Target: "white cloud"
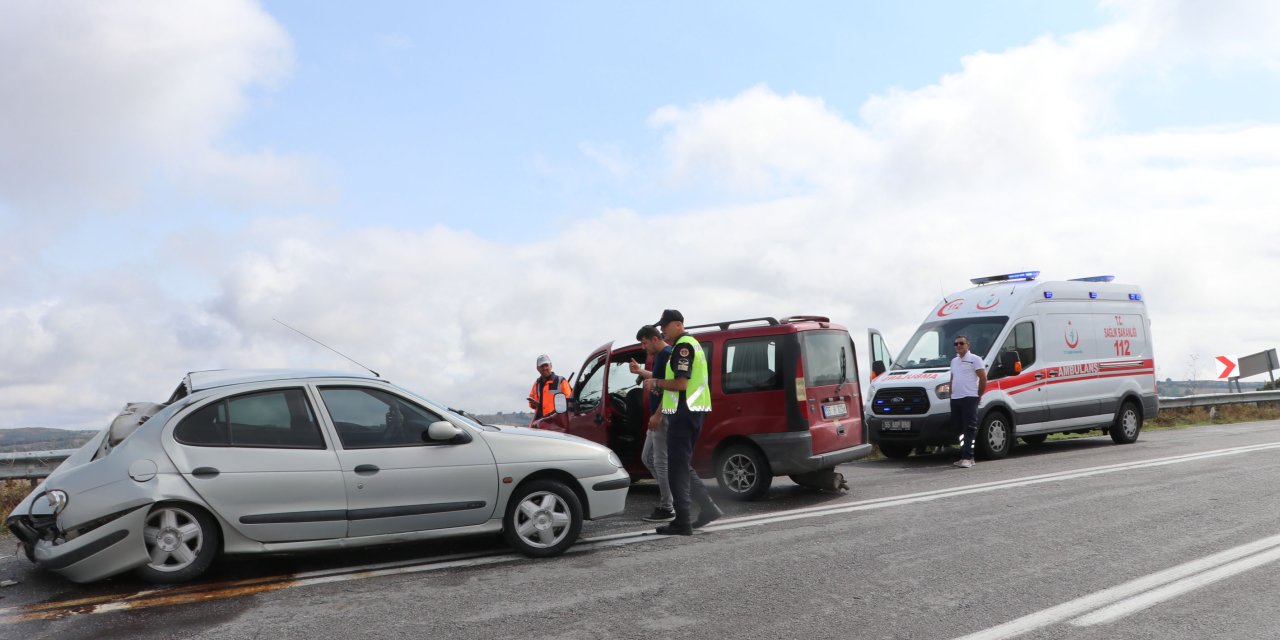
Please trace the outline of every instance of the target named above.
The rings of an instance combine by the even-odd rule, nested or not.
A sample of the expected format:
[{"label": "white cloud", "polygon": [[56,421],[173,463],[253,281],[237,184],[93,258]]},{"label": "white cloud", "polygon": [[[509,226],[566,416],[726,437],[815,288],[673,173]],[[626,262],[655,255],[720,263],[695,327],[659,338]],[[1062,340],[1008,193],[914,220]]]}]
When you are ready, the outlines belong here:
[{"label": "white cloud", "polygon": [[[0,29],[0,81],[6,99],[0,102],[0,204],[8,202],[27,223],[78,216],[81,209],[126,211],[144,199],[144,188],[159,177],[190,189],[210,181],[253,191],[257,197],[296,197],[306,168],[287,158],[256,152],[230,152],[217,146],[226,130],[248,107],[247,89],[276,83],[292,66],[291,42],[280,26],[255,3],[248,0],[200,0],[185,2],[107,0],[90,3],[64,1],[21,0],[7,4]],[[220,196],[220,189],[200,190],[200,194]]]},{"label": "white cloud", "polygon": [[[349,228],[307,218],[260,221],[239,233],[175,238],[169,251],[214,290],[194,303],[156,284],[169,264],[156,262],[52,278],[35,288],[30,274],[11,266],[29,289],[56,292],[0,310],[0,427],[101,418],[126,400],[162,399],[185,371],[198,368],[287,366],[349,368],[346,362],[271,321],[277,317],[400,382],[453,405],[479,411],[519,409],[533,375],[536,354],[550,353],[562,375],[575,369],[592,348],[611,339],[629,343],[637,327],[673,306],[695,322],[764,315],[825,314],[851,327],[861,349],[867,326],[878,326],[898,348],[934,301],[976,276],[1038,267],[1049,279],[1112,273],[1147,290],[1161,376],[1184,376],[1189,356],[1237,355],[1267,348],[1280,307],[1259,285],[1279,268],[1280,122],[1120,132],[1112,114],[1117,89],[1126,79],[1198,54],[1266,62],[1276,54],[1270,26],[1246,29],[1244,44],[1224,38],[1226,26],[1201,25],[1190,4],[1166,15],[1159,4],[1127,2],[1115,4],[1120,20],[1099,30],[1039,40],[1007,51],[966,56],[959,71],[923,88],[894,90],[866,101],[856,119],[832,110],[819,97],[779,94],[761,85],[707,104],[662,106],[651,117],[667,156],[660,172],[677,193],[689,185],[713,184],[734,203],[651,216],[622,208],[567,222],[543,241],[502,243],[444,227],[421,229]],[[646,154],[585,143],[580,149],[622,179],[652,184],[642,170],[619,159]],[[1234,26],[1245,16],[1232,5],[1224,9]],[[212,149],[208,134],[188,143]],[[259,80],[250,73],[228,87]]]}]

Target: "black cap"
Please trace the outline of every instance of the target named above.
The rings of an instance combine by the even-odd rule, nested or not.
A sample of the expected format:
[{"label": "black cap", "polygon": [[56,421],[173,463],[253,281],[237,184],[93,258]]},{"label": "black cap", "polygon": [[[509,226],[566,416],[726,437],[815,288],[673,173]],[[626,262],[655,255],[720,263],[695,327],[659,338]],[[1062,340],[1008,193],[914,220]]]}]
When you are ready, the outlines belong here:
[{"label": "black cap", "polygon": [[663,311],[660,320],[655,324],[660,328],[671,322],[676,321],[684,322],[684,316],[678,310],[668,309]]}]

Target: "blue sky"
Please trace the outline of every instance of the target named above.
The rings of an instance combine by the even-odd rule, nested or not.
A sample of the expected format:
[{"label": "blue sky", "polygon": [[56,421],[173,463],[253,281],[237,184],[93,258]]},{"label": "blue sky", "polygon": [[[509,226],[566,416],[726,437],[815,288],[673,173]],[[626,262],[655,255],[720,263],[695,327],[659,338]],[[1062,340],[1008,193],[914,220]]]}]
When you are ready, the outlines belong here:
[{"label": "blue sky", "polygon": [[[17,0],[0,30],[0,81],[10,98],[0,105],[0,230],[10,246],[0,268],[0,427],[96,425],[126,401],[160,399],[186,371],[204,368],[350,366],[278,327],[278,316],[433,398],[477,411],[519,410],[538,353],[549,352],[564,375],[606,339],[625,339],[665,307],[702,320],[818,312],[848,325],[858,341],[875,325],[899,348],[937,298],[977,275],[1039,268],[1049,279],[1111,273],[1148,291],[1160,377],[1211,377],[1213,356],[1246,354],[1275,346],[1276,305],[1238,274],[1276,272],[1280,223],[1280,9],[1245,2],[865,3],[654,3],[621,7],[590,3],[341,3],[199,0],[182,3]],[[681,278],[655,269],[665,262],[686,270]]]}]

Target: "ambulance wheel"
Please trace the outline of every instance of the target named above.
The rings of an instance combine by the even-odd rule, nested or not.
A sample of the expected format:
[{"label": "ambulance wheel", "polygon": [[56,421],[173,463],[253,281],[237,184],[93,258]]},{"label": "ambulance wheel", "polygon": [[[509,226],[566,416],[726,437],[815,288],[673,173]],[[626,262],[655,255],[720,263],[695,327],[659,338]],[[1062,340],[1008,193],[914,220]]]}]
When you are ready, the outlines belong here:
[{"label": "ambulance wheel", "polygon": [[910,455],[913,449],[911,445],[896,443],[881,443],[878,445],[882,454],[886,457],[892,459],[905,459]]},{"label": "ambulance wheel", "polygon": [[1034,446],[1043,444],[1047,440],[1048,434],[1037,434],[1033,435],[1021,436],[1021,438],[1025,444]]},{"label": "ambulance wheel", "polygon": [[1005,414],[999,411],[991,411],[983,420],[979,426],[976,441],[976,454],[983,459],[993,460],[1004,458],[1010,452],[1014,438],[1010,421]]},{"label": "ambulance wheel", "polygon": [[1118,444],[1131,444],[1137,440],[1143,421],[1141,411],[1133,401],[1126,401],[1122,406],[1116,417],[1115,422],[1109,431],[1114,442]]}]

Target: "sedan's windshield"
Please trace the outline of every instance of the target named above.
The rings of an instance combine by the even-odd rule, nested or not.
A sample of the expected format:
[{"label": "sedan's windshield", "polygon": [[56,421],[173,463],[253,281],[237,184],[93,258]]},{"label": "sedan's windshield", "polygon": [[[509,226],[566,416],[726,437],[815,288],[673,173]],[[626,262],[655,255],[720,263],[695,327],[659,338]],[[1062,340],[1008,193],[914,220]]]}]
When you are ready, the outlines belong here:
[{"label": "sedan's windshield", "polygon": [[962,318],[926,323],[918,329],[895,362],[892,369],[923,369],[949,366],[951,359],[956,355],[953,343],[956,336],[964,335],[969,338],[972,352],[984,359],[1007,321],[1007,316],[985,316],[978,318]]}]

